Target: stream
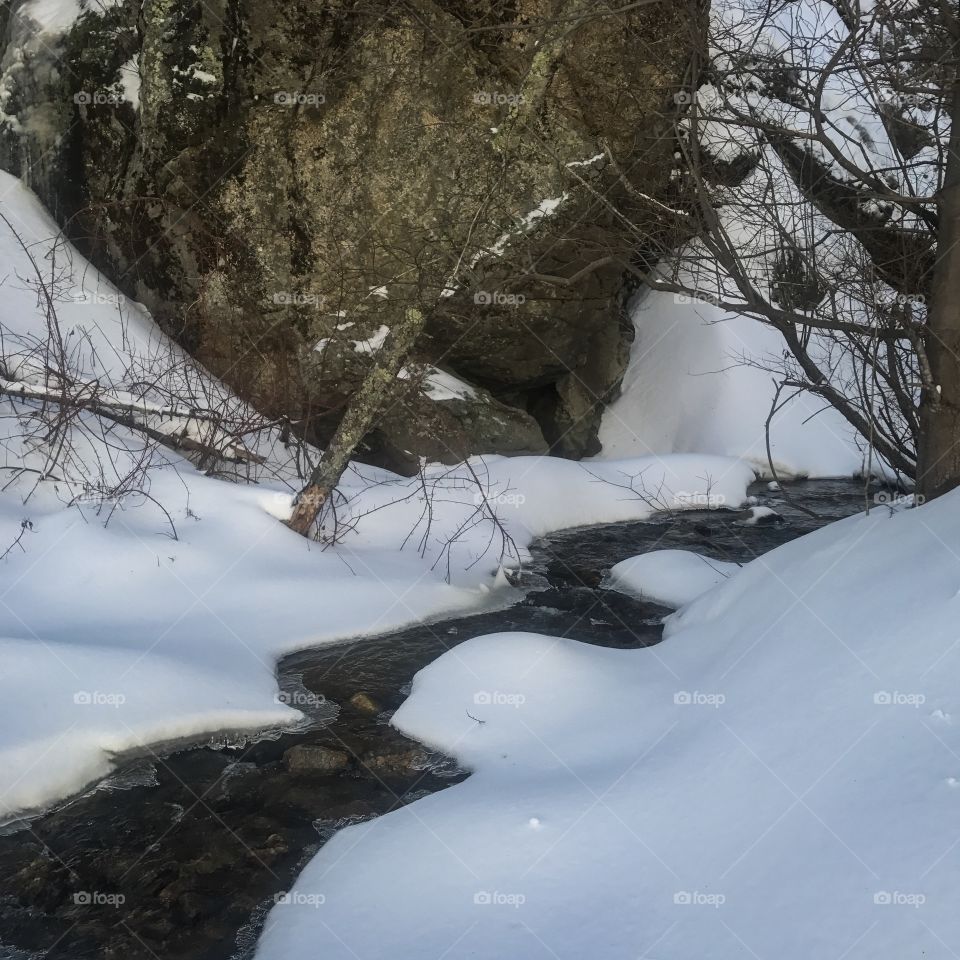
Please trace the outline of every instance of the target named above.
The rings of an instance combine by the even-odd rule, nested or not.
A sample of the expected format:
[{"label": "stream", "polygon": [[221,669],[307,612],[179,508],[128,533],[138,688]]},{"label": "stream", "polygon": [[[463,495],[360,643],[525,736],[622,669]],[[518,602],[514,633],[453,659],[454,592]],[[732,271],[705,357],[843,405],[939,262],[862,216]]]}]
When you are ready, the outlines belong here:
[{"label": "stream", "polygon": [[319,647],[284,658],[277,670],[284,699],[309,717],[295,729],[266,732],[254,738],[215,738],[124,758],[114,773],[87,791],[28,821],[15,821],[0,830],[0,960],[46,957],[50,960],[248,960],[267,912],[320,847],[341,827],[374,817],[459,782],[467,775],[451,760],[404,738],[389,726],[389,718],[408,693],[413,674],[454,645],[486,633],[517,630],[544,633],[609,647],[634,648],[659,643],[666,609],[603,588],[604,574],[616,562],[654,549],[681,548],[741,564],[832,520],[863,510],[865,489],[860,481],[797,481],[784,485],[792,501],[818,514],[812,518],[760,483],[750,490],[760,504],[775,508],[780,518],[751,525],[742,511],[704,511],[658,515],[646,521],[577,528],[537,541],[521,578],[518,602],[509,607],[415,626],[378,637]]}]

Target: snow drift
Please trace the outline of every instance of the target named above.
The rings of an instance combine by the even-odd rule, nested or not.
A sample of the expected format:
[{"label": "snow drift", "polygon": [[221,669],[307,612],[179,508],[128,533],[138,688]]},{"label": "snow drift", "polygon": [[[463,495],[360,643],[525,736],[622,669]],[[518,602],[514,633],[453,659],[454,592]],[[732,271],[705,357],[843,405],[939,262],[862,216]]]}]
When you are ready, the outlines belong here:
[{"label": "snow drift", "polygon": [[[397,956],[593,958],[662,957],[695,960],[744,956],[882,958],[953,955],[960,944],[960,916],[957,912],[960,764],[957,616],[960,603],[960,492],[912,511],[877,510],[833,525],[762,556],[670,618],[665,643],[633,652],[596,648],[566,640],[518,633],[481,637],[455,648],[417,675],[411,696],[393,719],[401,730],[457,757],[474,771],[469,780],[374,821],[339,832],[303,872],[293,893],[325,895],[323,906],[305,906],[297,895],[272,910],[259,949],[258,960]],[[404,883],[396,883],[396,864],[404,864]]]}]

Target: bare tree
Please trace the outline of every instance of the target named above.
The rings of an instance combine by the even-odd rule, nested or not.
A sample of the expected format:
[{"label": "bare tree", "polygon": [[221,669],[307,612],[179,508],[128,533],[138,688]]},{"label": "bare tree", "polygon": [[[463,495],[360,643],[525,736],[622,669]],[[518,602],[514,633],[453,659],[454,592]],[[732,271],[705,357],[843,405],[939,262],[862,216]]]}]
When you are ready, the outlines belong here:
[{"label": "bare tree", "polygon": [[690,89],[677,95],[686,107],[677,138],[683,189],[678,212],[696,224],[697,238],[644,277],[651,287],[759,319],[780,331],[786,348],[782,361],[770,367],[782,388],[810,392],[838,411],[876,454],[904,478],[917,480],[919,494],[934,497],[960,483],[956,384],[960,382],[960,319],[954,287],[957,274],[956,125],[951,146],[946,141],[956,103],[957,24],[950,5],[933,2],[828,0],[799,5],[783,0],[744,0],[724,4],[715,14],[691,64]]}]

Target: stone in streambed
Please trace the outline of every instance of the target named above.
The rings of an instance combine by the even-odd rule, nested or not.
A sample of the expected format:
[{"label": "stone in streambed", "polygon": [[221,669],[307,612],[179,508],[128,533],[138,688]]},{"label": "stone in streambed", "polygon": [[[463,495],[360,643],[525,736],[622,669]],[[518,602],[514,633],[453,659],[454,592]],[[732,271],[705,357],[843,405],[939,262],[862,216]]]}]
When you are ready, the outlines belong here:
[{"label": "stone in streambed", "polygon": [[382,710],[381,705],[366,693],[361,690],[352,696],[349,701],[350,705],[355,708],[358,712],[368,715],[374,715],[379,714]]},{"label": "stone in streambed", "polygon": [[349,764],[349,755],[342,751],[319,745],[298,744],[292,747],[284,753],[283,760],[288,771],[293,774],[333,774],[345,770]]}]

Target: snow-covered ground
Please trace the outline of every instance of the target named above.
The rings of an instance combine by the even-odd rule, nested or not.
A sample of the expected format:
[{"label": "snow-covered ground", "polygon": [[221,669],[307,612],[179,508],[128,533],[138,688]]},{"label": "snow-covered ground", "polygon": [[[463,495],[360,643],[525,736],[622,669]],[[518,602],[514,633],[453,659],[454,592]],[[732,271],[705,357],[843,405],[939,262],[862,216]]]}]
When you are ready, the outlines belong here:
[{"label": "snow-covered ground", "polygon": [[739,564],[720,561],[687,551],[670,549],[653,551],[630,558],[614,565],[609,572],[607,586],[656,603],[675,608],[688,604],[708,590],[727,579],[740,569]]},{"label": "snow-covered ground", "polygon": [[[0,402],[0,711],[0,815],[52,802],[109,771],[112,755],[136,746],[216,730],[258,727],[297,720],[298,712],[276,698],[275,658],[303,646],[394,629],[407,623],[510,598],[500,565],[516,566],[533,537],[564,526],[645,517],[657,508],[695,506],[707,492],[733,506],[741,502],[754,472],[738,460],[706,456],[653,457],[584,466],[547,458],[480,458],[458,467],[428,467],[425,484],[369,468],[351,469],[337,494],[340,544],[326,550],[293,534],[282,523],[296,488],[295,455],[268,423],[247,437],[247,447],[258,457],[240,470],[256,483],[241,485],[203,475],[173,451],[155,450],[127,428],[84,412],[66,432],[68,454],[55,459],[36,418],[40,403],[7,397]],[[0,224],[0,258],[5,268],[0,310],[8,389],[45,389],[44,359],[52,345],[75,384],[89,384],[90,393],[140,406],[155,429],[204,436],[196,416],[169,412],[176,407],[229,407],[237,419],[248,415],[227,390],[162,337],[143,307],[126,300],[70,247],[53,242],[58,230],[31,193],[10,176],[0,175],[0,209],[22,240]],[[57,324],[52,332],[27,249],[55,284]],[[121,493],[108,495],[132,469],[140,479]]]},{"label": "snow-covered ground", "polygon": [[257,960],[417,956],[623,960],[627,958],[852,958],[953,957],[960,943],[957,793],[960,788],[960,697],[955,680],[960,664],[956,626],[960,599],[960,493],[912,510],[879,509],[832,525],[759,558],[670,618],[665,643],[635,652],[598,648],[563,639],[517,633],[479,637],[456,648],[416,675],[411,696],[393,718],[398,728],[458,758],[474,772],[466,781],[379,819],[345,829],[323,848],[268,919]]},{"label": "snow-covered ground", "polygon": [[[780,365],[784,346],[778,332],[752,318],[734,315],[707,302],[663,292],[648,291],[635,299],[631,311],[636,333],[620,395],[604,413],[600,433],[603,458],[682,452],[704,452],[746,458],[767,473],[766,422],[777,390],[768,367]],[[850,476],[864,469],[864,454],[851,427],[837,413],[806,393],[789,401],[775,414],[770,427],[771,450],[778,473],[818,477]]]}]

